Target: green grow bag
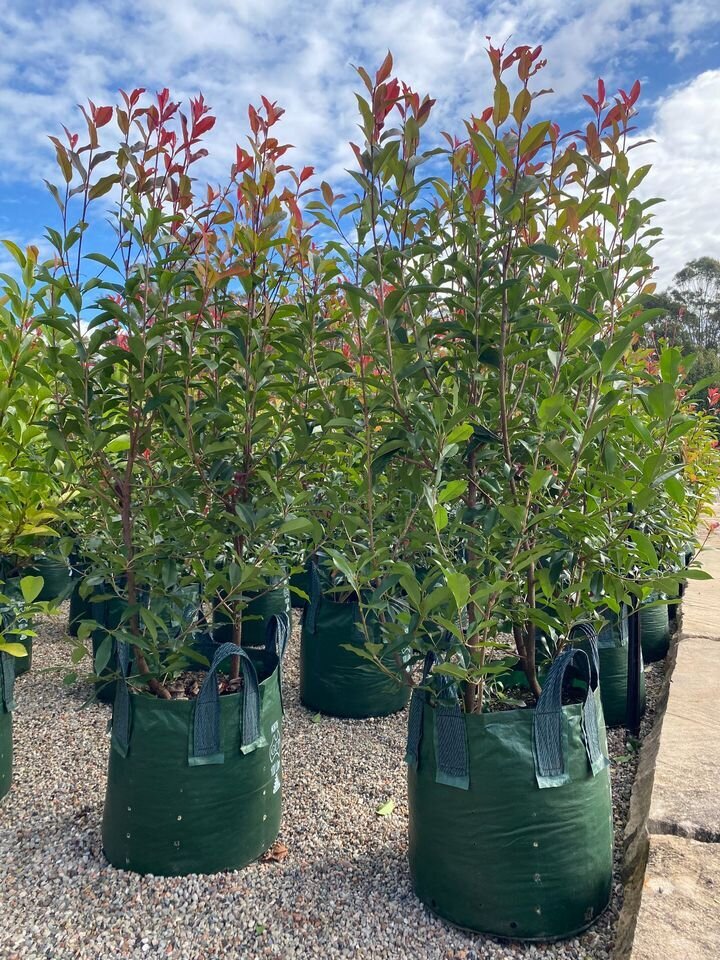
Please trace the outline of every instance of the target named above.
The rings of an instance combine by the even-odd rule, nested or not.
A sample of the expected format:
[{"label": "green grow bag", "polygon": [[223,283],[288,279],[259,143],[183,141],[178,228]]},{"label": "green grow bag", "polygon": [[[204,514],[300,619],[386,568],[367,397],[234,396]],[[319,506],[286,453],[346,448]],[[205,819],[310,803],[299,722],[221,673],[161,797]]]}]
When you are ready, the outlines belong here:
[{"label": "green grow bag", "polygon": [[[302,590],[309,598],[311,589],[310,582],[310,576],[309,571],[305,570],[298,573],[292,574],[289,579],[289,586]],[[294,591],[290,590],[290,602],[293,609],[303,609],[307,602],[304,598],[295,593]]]},{"label": "green grow bag", "polygon": [[[605,722],[608,727],[624,726],[627,719],[628,656],[629,648],[628,613],[625,607],[620,617],[610,611],[605,611],[604,616],[607,622],[600,631],[597,641],[599,662],[600,692]],[[640,716],[644,715],[646,704],[646,695],[644,666],[641,652],[640,671]],[[585,649],[585,644],[579,644]]]},{"label": "green grow bag", "polygon": [[[107,631],[117,629],[120,625],[123,613],[128,603],[123,598],[117,597],[112,597],[105,600],[86,602],[86,611],[81,619],[88,618],[95,621],[100,625],[92,632],[91,636],[94,664],[101,646],[108,636],[111,647],[110,656],[107,664],[100,673],[94,684],[97,699],[104,703],[112,703],[115,699],[118,669],[116,640]],[[98,588],[100,597],[102,588]],[[96,674],[98,670],[94,665]]]},{"label": "green grow bag", "polygon": [[14,675],[14,658],[7,654],[0,652],[0,800],[10,791],[12,779],[13,747],[13,734],[12,720]]},{"label": "green grow bag", "polygon": [[642,654],[646,663],[653,663],[663,659],[668,655],[670,638],[670,628],[668,606],[664,604],[656,606],[640,606],[640,621]]},{"label": "green grow bag", "polygon": [[47,557],[37,557],[34,562],[32,568],[29,572],[33,575],[43,577],[43,587],[37,599],[41,601],[53,602],[65,600],[70,594],[73,588],[73,581],[71,577],[71,570],[67,562]]},{"label": "green grow bag", "polygon": [[[286,584],[258,595],[248,593],[250,598],[247,606],[243,611],[242,633],[241,646],[258,646],[263,643],[268,622],[274,615],[289,614],[291,607],[289,590]],[[232,627],[229,616],[221,609],[216,607],[213,613],[213,632],[215,640],[219,643],[232,642]]]},{"label": "green grow bag", "polygon": [[606,738],[595,667],[586,688],[586,702],[562,706],[563,675],[571,664],[582,668],[586,679],[592,667],[585,651],[570,647],[557,659],[547,676],[538,707],[494,713],[465,715],[456,698],[432,704],[423,693],[415,690],[410,710],[408,740],[409,862],[415,892],[435,914],[460,927],[502,938],[547,941],[572,937],[588,927],[608,906],[612,890],[613,842],[612,808]]},{"label": "green grow bag", "polygon": [[15,662],[15,676],[16,678],[25,674],[30,670],[32,663],[33,639],[30,637],[19,638],[17,642],[21,643],[25,648],[27,652],[25,656],[14,658]]},{"label": "green grow bag", "polygon": [[84,578],[73,577],[74,586],[69,599],[68,634],[72,637],[77,637],[80,625],[84,620],[91,619],[91,607],[90,598],[83,598],[79,590]]},{"label": "green grow bag", "polygon": [[[229,643],[219,647],[197,700],[166,701],[128,692],[127,683],[119,684],[113,712],[113,727],[102,835],[104,853],[113,866],[144,874],[172,876],[240,869],[257,858],[277,839],[281,815],[281,735],[282,713],[280,665],[290,626],[287,615],[274,618],[274,649],[248,651]],[[215,672],[221,662],[234,654],[242,657],[243,691],[219,697]],[[118,650],[123,669],[127,671],[128,651],[123,643]]]},{"label": "green grow bag", "polygon": [[[320,592],[317,579],[313,577],[314,585],[311,592],[311,603],[306,606],[302,622],[300,665],[300,700],[306,707],[333,716],[351,718],[364,718],[385,716],[402,710],[409,700],[410,688],[388,677],[372,663],[343,648],[344,643],[361,647],[366,639],[358,627],[359,609],[357,602],[334,602]],[[394,658],[387,658],[388,666],[396,669]],[[379,631],[375,642],[381,642]]]}]

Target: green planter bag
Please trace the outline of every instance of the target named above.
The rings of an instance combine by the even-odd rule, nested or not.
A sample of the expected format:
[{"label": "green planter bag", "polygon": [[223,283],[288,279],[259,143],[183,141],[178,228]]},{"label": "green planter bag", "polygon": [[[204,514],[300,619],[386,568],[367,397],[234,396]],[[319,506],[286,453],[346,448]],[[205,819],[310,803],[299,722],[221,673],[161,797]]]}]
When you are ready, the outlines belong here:
[{"label": "green planter bag", "polygon": [[14,706],[13,698],[14,674],[14,658],[8,654],[0,653],[0,800],[10,791],[12,779],[13,745],[12,710]]},{"label": "green planter bag", "polygon": [[[310,576],[309,571],[305,570],[298,573],[292,574],[289,579],[289,587],[294,587],[303,591],[309,598],[311,589],[310,580]],[[292,590],[290,590],[290,601],[293,609],[302,609],[306,606],[307,601]]]},{"label": "green planter bag", "polygon": [[31,669],[32,664],[33,638],[29,637],[21,637],[17,642],[21,643],[25,648],[27,652],[25,656],[14,658],[15,662],[15,676],[16,678],[25,674]]},{"label": "green planter bag", "polygon": [[91,597],[85,598],[81,595],[80,588],[84,579],[83,574],[73,570],[72,582],[73,588],[69,598],[68,631],[68,635],[72,637],[77,637],[80,625],[84,621],[92,618],[91,609]]},{"label": "green planter bag", "polygon": [[[97,622],[99,626],[93,631],[91,637],[95,672],[99,675],[94,684],[97,699],[104,703],[113,703],[116,694],[118,667],[116,638],[108,631],[116,630],[120,625],[127,603],[123,598],[114,596],[103,600],[93,601],[91,597],[87,599],[85,616]],[[103,660],[108,644],[110,649],[106,664],[98,670],[98,654],[102,651]]]},{"label": "green planter bag", "polygon": [[[334,602],[321,592],[317,570],[313,567],[311,579],[310,604],[306,606],[302,622],[300,668],[300,701],[308,708],[337,717],[362,718],[385,716],[402,710],[409,700],[410,688],[387,676],[372,663],[343,648],[344,644],[362,646],[365,638],[357,625],[359,610],[358,602]],[[388,665],[396,669],[394,658],[387,658]],[[381,642],[378,629],[377,642]]]},{"label": "green planter bag", "polygon": [[640,620],[642,655],[646,663],[652,663],[663,659],[668,655],[670,638],[670,628],[668,606],[664,604],[656,606],[649,606],[641,605],[640,610]]},{"label": "green planter bag", "polygon": [[58,602],[65,600],[70,594],[73,588],[73,583],[71,575],[71,570],[67,562],[47,557],[37,557],[30,572],[33,576],[41,576],[44,582],[43,587],[37,599],[41,601]]},{"label": "green planter bag", "polygon": [[[627,718],[629,634],[627,610],[624,606],[620,618],[611,611],[605,611],[604,616],[608,622],[602,628],[597,638],[601,700],[605,722],[608,727],[619,727],[625,725]],[[646,704],[645,677],[641,653],[640,672],[640,716],[644,715]],[[587,643],[578,644],[588,652]]]},{"label": "green planter bag", "polygon": [[[263,643],[267,626],[273,616],[291,613],[290,594],[288,587],[284,584],[259,595],[247,594],[251,598],[243,611],[242,634],[242,646],[258,646]],[[218,643],[232,643],[232,626],[229,616],[217,606],[213,612],[213,634]]]},{"label": "green planter bag", "polygon": [[[288,615],[280,615],[268,624],[268,647],[249,651],[227,643],[218,648],[197,700],[166,701],[128,692],[127,683],[117,684],[102,834],[104,854],[113,866],[145,874],[172,876],[240,869],[257,858],[277,839],[281,815],[281,662],[289,633]],[[243,688],[240,693],[219,697],[216,673],[221,662],[233,655],[241,656]],[[129,668],[126,644],[119,644],[118,654],[124,673]]]},{"label": "green planter bag", "polygon": [[[432,704],[426,692],[414,691],[408,729],[409,862],[415,892],[431,910],[457,926],[503,938],[544,941],[573,937],[591,924],[608,906],[612,888],[613,840],[612,811],[606,740],[595,665],[583,650],[567,648],[549,670],[537,707],[494,713],[465,715],[456,697]],[[586,679],[585,702],[562,706],[562,688],[567,669],[578,666]]]}]

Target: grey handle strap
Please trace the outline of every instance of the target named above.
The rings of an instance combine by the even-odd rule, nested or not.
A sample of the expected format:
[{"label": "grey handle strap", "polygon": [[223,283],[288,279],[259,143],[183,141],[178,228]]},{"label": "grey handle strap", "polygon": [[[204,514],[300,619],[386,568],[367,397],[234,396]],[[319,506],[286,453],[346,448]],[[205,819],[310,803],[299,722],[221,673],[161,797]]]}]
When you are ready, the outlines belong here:
[{"label": "grey handle strap", "polygon": [[3,712],[9,713],[15,708],[14,697],[14,690],[15,668],[14,657],[5,653],[0,653],[0,686],[2,690],[2,708]]},{"label": "grey handle strap", "polygon": [[267,743],[260,730],[260,698],[257,674],[252,660],[242,648],[232,643],[223,643],[216,652],[195,704],[192,741],[189,752],[189,765],[220,764],[224,762],[224,753],[221,748],[220,737],[220,700],[216,678],[217,670],[222,661],[231,656],[239,656],[243,680],[241,753],[246,754]]},{"label": "grey handle strap", "polygon": [[[426,691],[415,688],[412,692],[409,709],[405,761],[412,769],[417,769],[420,744],[422,739],[424,707],[426,700]],[[431,651],[426,654],[423,665],[422,679],[421,683],[425,684],[430,674],[432,666],[436,660],[436,654]]]},{"label": "grey handle strap", "polygon": [[127,681],[130,659],[130,648],[128,642],[118,641],[116,645],[116,653],[120,676],[116,683],[115,699],[113,704],[111,744],[122,756],[126,758],[129,748],[131,716],[130,711],[130,699]]},{"label": "grey handle strap", "polygon": [[[436,763],[435,779],[437,783],[467,790],[470,784],[469,769],[469,758],[465,718],[459,702],[455,683],[449,677],[442,685],[449,695],[447,699],[438,701],[434,708],[434,743]],[[406,762],[416,770],[418,764],[419,751],[423,730],[424,707],[426,700],[426,691],[415,689],[411,697],[406,754]],[[422,682],[426,682],[437,657],[431,650],[425,657]]]},{"label": "grey handle strap", "polygon": [[601,747],[595,692],[597,688],[598,677],[595,665],[584,650],[569,647],[556,660],[549,671],[534,713],[532,735],[536,780],[539,788],[559,787],[570,781],[566,744],[565,717],[563,712],[562,695],[564,677],[571,665],[579,665],[587,679],[587,693],[582,708],[582,728],[584,745],[593,775],[597,775],[609,762]]},{"label": "grey handle strap", "polygon": [[268,621],[266,628],[265,646],[268,665],[268,670],[273,670],[277,665],[278,675],[278,685],[280,696],[281,710],[284,715],[283,688],[283,677],[282,662],[288,646],[291,632],[290,616],[284,612],[272,615]]},{"label": "grey handle strap", "polygon": [[600,680],[600,671],[598,641],[598,635],[597,631],[593,625],[586,621],[581,621],[573,625],[570,631],[570,641],[579,633],[588,643],[590,650],[589,658],[591,671],[590,674],[590,680],[593,690],[598,687]]},{"label": "grey handle strap", "polygon": [[282,662],[288,645],[291,629],[289,615],[284,612],[277,614],[273,614],[269,619],[266,626],[265,641],[265,647],[267,654],[277,657],[278,663]]}]

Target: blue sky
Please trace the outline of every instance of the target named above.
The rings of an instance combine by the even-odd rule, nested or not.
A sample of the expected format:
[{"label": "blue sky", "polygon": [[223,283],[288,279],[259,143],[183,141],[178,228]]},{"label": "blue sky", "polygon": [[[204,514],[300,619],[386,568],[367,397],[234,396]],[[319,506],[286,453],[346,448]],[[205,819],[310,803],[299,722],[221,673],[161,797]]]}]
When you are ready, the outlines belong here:
[{"label": "blue sky", "polygon": [[636,162],[655,164],[645,188],[650,195],[666,197],[656,216],[667,237],[657,251],[660,284],[667,283],[686,260],[707,253],[720,259],[720,5],[716,0],[595,0],[404,0],[395,4],[370,0],[254,0],[21,0],[0,22],[0,234],[21,244],[41,242],[45,223],[55,224],[56,211],[41,179],[54,177],[53,153],[46,136],[59,131],[61,122],[79,129],[75,105],[90,98],[99,104],[114,103],[118,87],[170,88],[175,99],[186,99],[201,90],[219,118],[209,140],[213,155],[205,170],[210,179],[222,177],[246,131],[247,103],[264,94],[286,108],[282,133],[296,146],[295,163],[315,165],[319,176],[341,185],[345,168],[354,164],[346,142],[354,136],[356,80],[351,63],[377,67],[389,47],[395,56],[396,73],[418,90],[438,98],[433,129],[460,130],[461,118],[489,103],[489,72],[484,51],[488,33],[498,42],[542,44],[549,61],[542,83],[555,89],[554,108],[570,127],[584,117],[581,93],[594,91],[598,75],[604,78],[609,92],[642,79],[640,132],[656,142],[635,152]]}]

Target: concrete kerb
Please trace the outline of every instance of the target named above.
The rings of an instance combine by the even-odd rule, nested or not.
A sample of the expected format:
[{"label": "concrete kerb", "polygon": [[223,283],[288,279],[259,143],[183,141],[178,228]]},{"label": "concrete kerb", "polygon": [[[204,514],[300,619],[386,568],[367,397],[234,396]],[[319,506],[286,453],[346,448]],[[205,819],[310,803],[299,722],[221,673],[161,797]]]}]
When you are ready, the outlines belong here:
[{"label": "concrete kerb", "polygon": [[618,925],[613,960],[716,960],[720,955],[720,722],[720,606],[717,583],[720,578],[720,532],[712,532],[702,554],[703,566],[715,579],[706,581],[690,581],[681,610],[679,629],[669,654],[665,684],[660,698],[655,726],[643,742],[625,835],[624,902]]}]

